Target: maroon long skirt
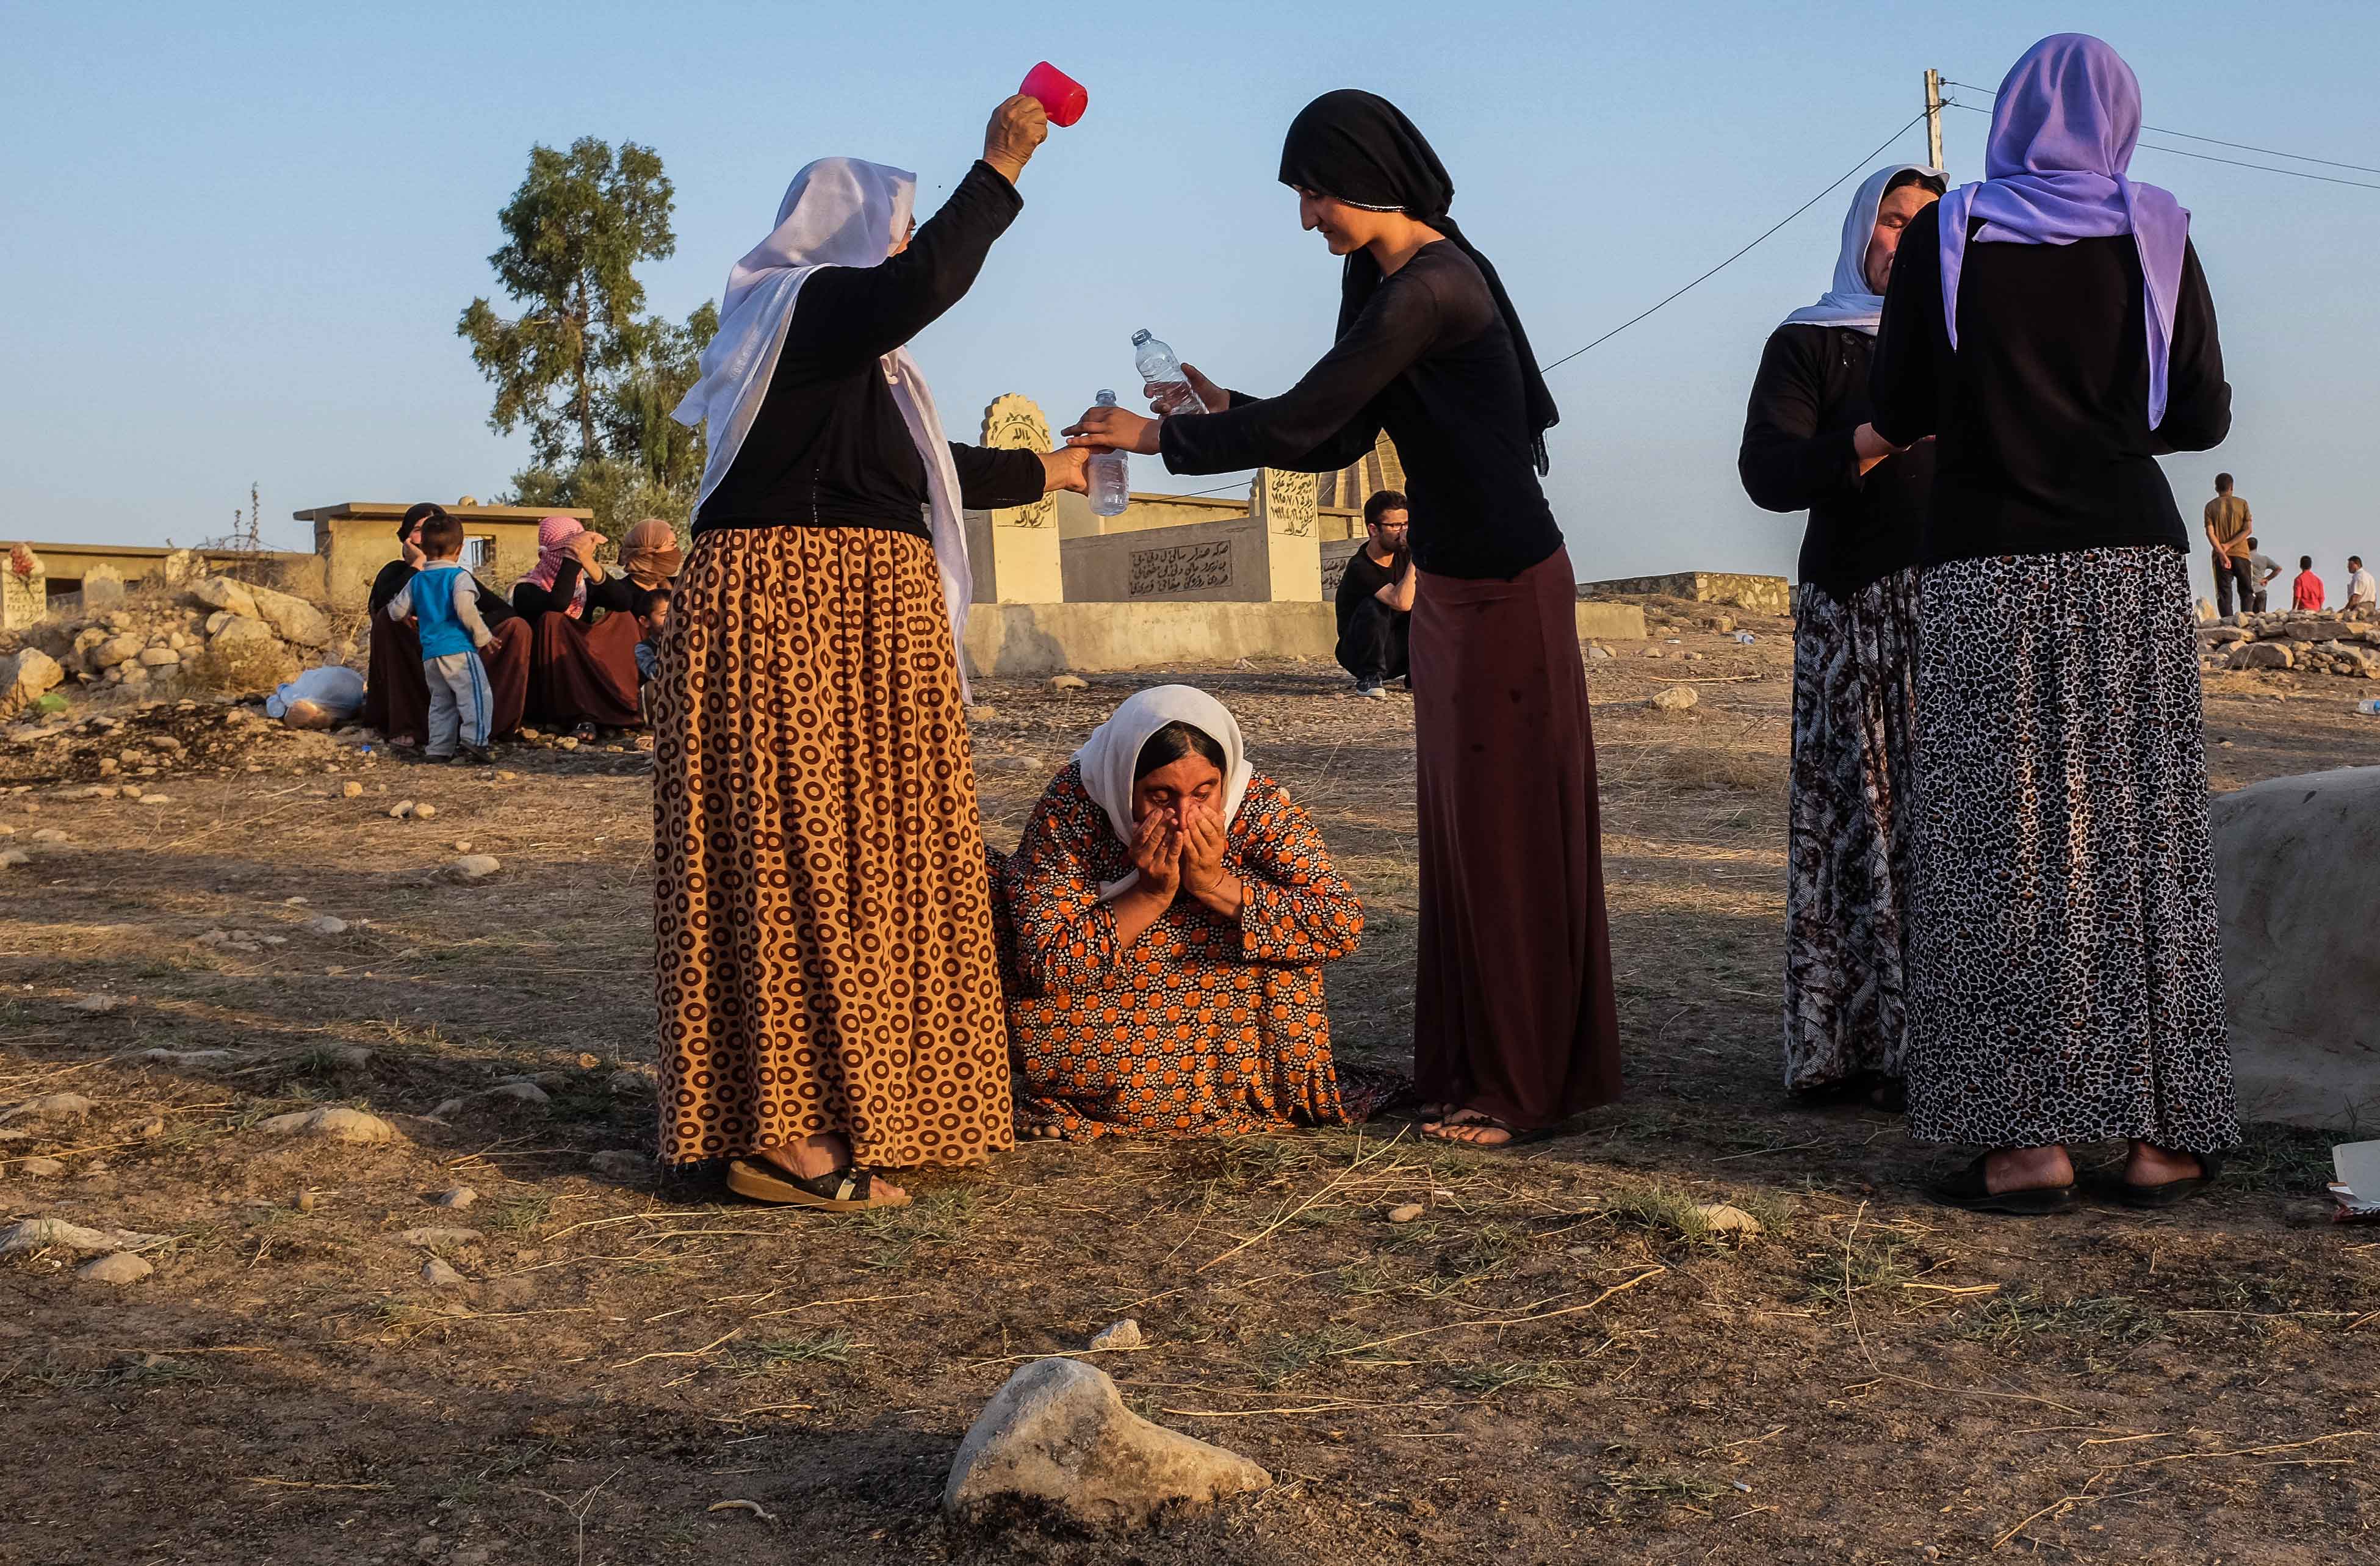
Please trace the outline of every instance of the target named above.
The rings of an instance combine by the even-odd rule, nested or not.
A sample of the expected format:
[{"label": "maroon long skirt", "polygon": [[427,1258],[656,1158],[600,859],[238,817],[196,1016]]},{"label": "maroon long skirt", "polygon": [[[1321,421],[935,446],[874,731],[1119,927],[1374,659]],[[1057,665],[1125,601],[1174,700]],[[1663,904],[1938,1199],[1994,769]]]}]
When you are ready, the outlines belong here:
[{"label": "maroon long skirt", "polygon": [[[388,737],[426,745],[429,698],[417,632],[410,624],[391,622],[383,615],[373,621],[370,639],[370,667],[361,722]],[[481,655],[493,697],[488,733],[492,735],[509,734],[521,725],[529,677],[532,634],[527,620],[513,617],[493,628],[494,644]]]},{"label": "maroon long skirt", "polygon": [[640,680],[634,651],[643,631],[634,615],[612,611],[591,626],[559,611],[537,615],[529,669],[527,716],[533,721],[563,727],[585,722],[606,727],[630,728],[642,726],[639,698]]},{"label": "maroon long skirt", "polygon": [[1574,625],[1575,584],[1566,550],[1509,581],[1456,579],[1424,574],[1409,633],[1417,744],[1420,907],[1415,1007],[1415,1079],[1423,1100],[1466,1106],[1524,1130],[1549,1126],[1620,1094],[1619,1049],[1601,863],[1597,784],[1585,674]]}]

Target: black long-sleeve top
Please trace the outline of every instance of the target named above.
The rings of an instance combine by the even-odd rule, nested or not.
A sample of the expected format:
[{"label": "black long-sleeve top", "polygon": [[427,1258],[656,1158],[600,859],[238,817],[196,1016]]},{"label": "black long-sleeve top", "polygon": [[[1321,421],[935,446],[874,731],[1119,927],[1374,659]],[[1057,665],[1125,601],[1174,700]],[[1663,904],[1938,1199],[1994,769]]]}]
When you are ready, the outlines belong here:
[{"label": "black long-sleeve top", "polygon": [[2150,429],[2144,291],[2136,242],[2129,234],[2059,246],[1972,242],[1966,247],[1958,298],[1959,346],[1952,350],[1945,320],[1937,206],[1913,216],[1903,234],[1886,297],[1871,382],[1876,431],[1895,445],[1938,435],[1936,475],[1922,556],[1926,564],[1985,555],[2059,552],[2091,548],[2190,544],[2157,455],[2218,445],[2229,430],[2230,406],[2212,300],[2194,248],[2186,249],[2170,344],[2166,417]]},{"label": "black long-sleeve top", "polygon": [[[862,527],[929,536],[923,514],[929,498],[926,468],[878,362],[959,302],[978,276],[990,246],[1012,224],[1023,203],[1006,178],[978,160],[937,213],[919,226],[905,251],[870,268],[821,268],[803,284],[767,394],[730,469],[701,506],[691,529],[794,525]],[[990,508],[1031,504],[1045,493],[1045,469],[1038,454],[950,443],[965,506]]]},{"label": "black long-sleeve top", "polygon": [[[369,612],[375,624],[387,606],[419,572],[402,558],[387,563],[376,576],[368,601]],[[514,617],[516,611],[511,603],[483,583],[479,583],[477,597],[479,610],[483,622],[491,629]]]},{"label": "black long-sleeve top", "polygon": [[1738,461],[1740,478],[1749,497],[1765,510],[1810,513],[1799,558],[1798,579],[1840,601],[1888,575],[1917,564],[1934,467],[1935,443],[1921,443],[1860,474],[1853,431],[1872,418],[1868,388],[1874,337],[1848,327],[1787,323],[1768,338],[1750,397]]},{"label": "black long-sleeve top", "polygon": [[1383,428],[1392,437],[1404,466],[1411,516],[1410,548],[1423,571],[1454,578],[1507,580],[1552,555],[1564,540],[1537,481],[1521,370],[1512,336],[1476,266],[1451,242],[1427,244],[1379,285],[1346,334],[1290,391],[1271,398],[1250,399],[1234,391],[1223,412],[1167,418],[1161,428],[1161,455],[1174,474],[1206,474],[1258,467],[1322,473],[1351,466],[1370,452]]},{"label": "black long-sleeve top", "polygon": [[[565,558],[557,569],[551,589],[522,578],[513,588],[513,609],[530,619],[550,612],[568,613],[584,570],[576,556]],[[610,573],[600,582],[589,582],[583,614],[599,609],[610,612],[633,613],[641,608],[642,594],[625,574]]]}]

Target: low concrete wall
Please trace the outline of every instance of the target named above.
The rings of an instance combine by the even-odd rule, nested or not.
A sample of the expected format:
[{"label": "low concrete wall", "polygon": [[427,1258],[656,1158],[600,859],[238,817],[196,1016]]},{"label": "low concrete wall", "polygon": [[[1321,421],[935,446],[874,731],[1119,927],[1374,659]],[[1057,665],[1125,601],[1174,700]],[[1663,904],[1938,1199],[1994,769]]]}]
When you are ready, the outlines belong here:
[{"label": "low concrete wall", "polygon": [[[1092,602],[1019,605],[976,605],[969,617],[965,646],[971,674],[989,676],[1039,677],[1066,672],[1097,673],[1203,665],[1228,665],[1243,657],[1296,658],[1329,663],[1337,641],[1333,606],[1318,602]],[[1642,611],[1634,605],[1583,602],[1575,606],[1580,640],[1641,639],[1646,635]]]},{"label": "low concrete wall", "polygon": [[1781,615],[1791,613],[1791,583],[1783,577],[1745,574],[1692,572],[1580,583],[1580,595],[1655,595],[1673,597],[1694,601],[1730,604],[1760,613]]}]

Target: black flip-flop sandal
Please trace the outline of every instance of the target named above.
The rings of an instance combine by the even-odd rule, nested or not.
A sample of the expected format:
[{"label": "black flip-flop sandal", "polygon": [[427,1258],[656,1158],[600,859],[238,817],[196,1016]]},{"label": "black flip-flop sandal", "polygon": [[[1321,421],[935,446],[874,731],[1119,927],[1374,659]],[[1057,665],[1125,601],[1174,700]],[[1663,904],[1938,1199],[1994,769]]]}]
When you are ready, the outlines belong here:
[{"label": "black flip-flop sandal", "polygon": [[804,1207],[840,1212],[872,1208],[892,1209],[910,1204],[905,1195],[898,1201],[872,1201],[873,1171],[849,1165],[816,1178],[800,1178],[766,1164],[738,1159],[730,1161],[725,1180],[729,1189],[748,1198],[775,1205]]},{"label": "black flip-flop sandal", "polygon": [[2218,1181],[2224,1161],[2214,1154],[2196,1154],[2203,1168],[2199,1175],[2144,1186],[2123,1180],[2119,1173],[2107,1173],[2093,1183],[2093,1193],[2135,1209],[2151,1210],[2166,1208],[2203,1194]]},{"label": "black flip-flop sandal", "polygon": [[[1548,1127],[1522,1130],[1493,1117],[1457,1108],[1433,1130],[1425,1127],[1420,1134],[1425,1137],[1446,1145],[1489,1152],[1503,1151],[1552,1139],[1558,1135],[1558,1128]],[[1447,1135],[1447,1132],[1473,1128],[1502,1130],[1508,1138],[1502,1142],[1484,1143],[1462,1136]],[[1468,1113],[1468,1119],[1454,1118]]]},{"label": "black flip-flop sandal", "polygon": [[1937,1203],[1973,1211],[2028,1217],[2046,1216],[2069,1210],[2076,1205],[2075,1184],[2071,1184],[1993,1193],[1988,1189],[1985,1174],[1986,1155],[1978,1155],[1970,1164],[1957,1173],[1936,1182],[1926,1192]]}]

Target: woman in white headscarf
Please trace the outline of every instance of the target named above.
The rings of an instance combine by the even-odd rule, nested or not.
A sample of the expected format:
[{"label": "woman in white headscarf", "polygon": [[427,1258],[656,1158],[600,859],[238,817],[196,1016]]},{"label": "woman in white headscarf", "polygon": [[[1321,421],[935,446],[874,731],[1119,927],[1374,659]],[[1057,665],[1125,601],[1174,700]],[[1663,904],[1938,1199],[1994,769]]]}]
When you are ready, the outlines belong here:
[{"label": "woman in white headscarf", "polygon": [[1218,1135],[1364,1120],[1384,1094],[1378,1073],[1342,1084],[1332,1057],[1321,966],[1354,951],[1363,927],[1360,903],[1332,865],[1314,824],[1281,785],[1250,768],[1235,720],[1212,696],[1178,685],[1141,692],[1125,701],[1048,787],[1014,857],[996,868],[1020,1120],[1032,1135],[1082,1138],[1111,1134]]},{"label": "woman in white headscarf", "polygon": [[949,443],[907,341],[960,299],[1021,206],[1014,183],[1048,130],[1040,104],[1016,96],[994,112],[982,155],[931,221],[913,225],[914,175],[853,159],[822,159],[795,176],[770,236],[733,268],[701,378],[675,416],[709,426],[709,459],[654,688],[661,1157],[673,1165],[727,1158],[730,1187],[759,1199],[837,1209],[906,1202],[878,1169],[976,1162],[1014,1144],[1008,1055],[967,729],[959,640],[971,589],[960,509],[1025,504],[1057,488],[1083,489],[1084,454],[994,451]]},{"label": "woman in white headscarf", "polygon": [[1857,1097],[1888,1108],[1900,1104],[1905,1024],[1903,941],[1909,813],[1901,802],[1915,722],[1914,666],[1920,546],[1934,464],[1931,442],[1896,450],[1869,423],[1868,378],[1878,322],[1902,227],[1943,192],[1941,171],[1904,164],[1876,170],[1858,187],[1844,222],[1830,289],[1815,303],[1791,313],[1768,339],[1750,398],[1738,464],[1747,494],[1767,510],[1808,512],[1798,573],[1787,898],[1784,1079],[1795,1093]]}]

